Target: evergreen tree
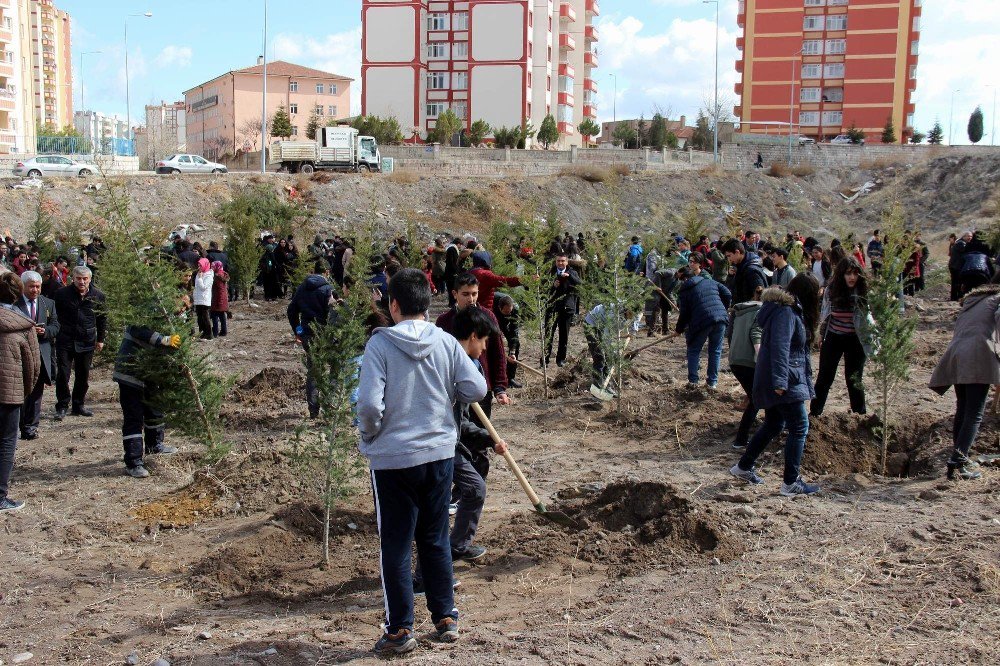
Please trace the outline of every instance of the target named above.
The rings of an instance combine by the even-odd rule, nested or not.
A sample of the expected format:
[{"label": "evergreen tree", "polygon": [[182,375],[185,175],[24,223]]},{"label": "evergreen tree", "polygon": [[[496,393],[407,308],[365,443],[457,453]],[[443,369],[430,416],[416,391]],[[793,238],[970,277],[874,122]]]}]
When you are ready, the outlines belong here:
[{"label": "evergreen tree", "polygon": [[486,136],[488,136],[491,130],[490,125],[484,120],[480,119],[473,122],[469,129],[467,136],[470,144],[475,147],[482,144]]},{"label": "evergreen tree", "polygon": [[457,134],[463,129],[464,123],[451,109],[447,109],[438,116],[435,128],[435,137],[438,142],[444,145],[449,146],[453,145],[454,137]]},{"label": "evergreen tree", "polygon": [[318,114],[314,111],[310,116],[305,131],[306,137],[311,140],[316,140],[318,130],[320,125],[320,120]]},{"label": "evergreen tree", "polygon": [[508,148],[516,148],[520,135],[520,128],[513,128],[502,127],[498,128],[493,128],[494,144],[495,148],[501,149]]},{"label": "evergreen tree", "polygon": [[[379,145],[390,145],[402,143],[403,135],[398,120],[393,117],[382,117],[370,115],[356,117],[350,125],[358,130],[360,135],[374,137]],[[332,119],[328,122],[328,126],[333,126],[337,124],[336,120]]]},{"label": "evergreen tree", "polygon": [[893,144],[897,141],[893,120],[891,116],[889,116],[883,129],[881,140],[883,144]]},{"label": "evergreen tree", "polygon": [[517,149],[525,149],[529,141],[537,136],[537,132],[532,123],[529,122],[527,118],[523,119],[521,127],[519,129],[517,145]]},{"label": "evergreen tree", "polygon": [[648,125],[643,115],[641,115],[636,127],[637,147],[641,149],[642,148],[650,143],[650,134]]},{"label": "evergreen tree", "polygon": [[649,130],[649,138],[648,145],[660,151],[667,143],[667,136],[668,132],[667,127],[666,120],[661,113],[655,113],[652,119]]},{"label": "evergreen tree", "polygon": [[56,255],[56,249],[54,240],[54,225],[53,220],[59,209],[59,205],[45,196],[43,189],[38,189],[35,208],[35,216],[27,229],[29,239],[35,242],[39,250],[39,258],[42,263],[48,263],[54,260]]},{"label": "evergreen tree", "polygon": [[665,145],[669,148],[675,150],[678,148],[679,142],[678,138],[672,130],[667,132]]},{"label": "evergreen tree", "polygon": [[929,133],[928,132],[927,139],[928,143],[932,145],[939,145],[943,142],[944,134],[940,122],[936,120],[934,125]]},{"label": "evergreen tree", "polygon": [[918,131],[914,131],[910,138],[910,143],[914,145],[920,144],[927,138],[926,134]]},{"label": "evergreen tree", "polygon": [[691,147],[696,150],[709,150],[712,148],[713,136],[710,129],[709,120],[703,111],[699,111],[691,141]]},{"label": "evergreen tree", "polygon": [[285,109],[284,105],[280,105],[271,120],[271,136],[287,139],[291,137],[293,131],[291,121],[289,116]]},{"label": "evergreen tree", "polygon": [[599,135],[601,130],[600,126],[591,118],[587,117],[578,125],[577,129],[580,134],[584,138],[585,144],[589,144],[592,138]]},{"label": "evergreen tree", "polygon": [[617,123],[613,132],[612,137],[613,143],[627,149],[636,147],[637,142],[637,132],[627,123],[623,121]]},{"label": "evergreen tree", "polygon": [[967,129],[968,136],[971,143],[976,144],[983,139],[984,131],[983,113],[980,107],[977,107],[970,116]]},{"label": "evergreen tree", "polygon": [[543,120],[537,134],[538,141],[547,149],[559,140],[559,132],[557,124],[553,115],[547,114]]},{"label": "evergreen tree", "polygon": [[852,124],[845,134],[850,138],[852,144],[856,145],[863,144],[865,140],[865,134],[863,130],[857,128],[853,121]]}]

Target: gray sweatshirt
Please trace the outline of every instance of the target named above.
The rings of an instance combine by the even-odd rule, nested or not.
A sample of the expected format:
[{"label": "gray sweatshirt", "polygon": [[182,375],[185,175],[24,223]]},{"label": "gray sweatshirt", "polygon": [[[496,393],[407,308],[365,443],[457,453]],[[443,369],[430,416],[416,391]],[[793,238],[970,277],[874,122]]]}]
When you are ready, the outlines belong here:
[{"label": "gray sweatshirt", "polygon": [[454,457],[458,433],[453,408],[454,401],[469,403],[481,401],[488,393],[485,379],[454,337],[425,321],[410,321],[388,328],[377,329],[366,346],[359,381],[358,419],[361,436],[360,449],[373,470],[403,469]]}]

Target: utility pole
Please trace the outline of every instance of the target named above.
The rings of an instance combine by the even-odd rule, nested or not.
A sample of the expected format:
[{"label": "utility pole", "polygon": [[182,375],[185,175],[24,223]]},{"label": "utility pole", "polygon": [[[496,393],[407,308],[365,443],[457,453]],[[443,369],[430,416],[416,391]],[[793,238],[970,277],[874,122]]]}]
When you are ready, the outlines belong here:
[{"label": "utility pole", "polygon": [[797,57],[804,52],[802,48],[792,55],[791,68],[790,89],[791,87],[789,113],[789,126],[788,130],[789,134],[788,142],[788,165],[791,166],[792,162],[793,140],[793,130],[795,103],[794,99],[796,78],[795,75],[795,68],[797,61]]},{"label": "utility pole", "polygon": [[267,89],[267,14],[268,4],[267,0],[263,0],[264,8],[263,41],[263,69],[262,102],[261,139],[261,160],[260,164],[261,174],[266,173],[266,143],[268,138],[267,129],[267,105],[266,101]]},{"label": "utility pole", "polygon": [[713,154],[714,162],[719,163],[718,146],[719,103],[718,88],[718,73],[719,51],[719,0],[703,0],[703,4],[715,4],[716,12],[715,39],[715,63],[714,98],[713,123],[714,127]]}]

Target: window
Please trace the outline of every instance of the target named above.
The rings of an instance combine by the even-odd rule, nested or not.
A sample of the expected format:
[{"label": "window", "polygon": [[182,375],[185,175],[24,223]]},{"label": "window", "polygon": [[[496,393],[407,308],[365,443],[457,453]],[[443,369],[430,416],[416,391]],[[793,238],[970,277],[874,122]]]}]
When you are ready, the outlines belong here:
[{"label": "window", "polygon": [[913,31],[915,32],[919,32],[920,30],[920,17],[918,16],[913,19]]},{"label": "window", "polygon": [[824,67],[824,78],[829,79],[842,79],[844,76],[844,63],[827,63]]},{"label": "window", "polygon": [[335,105],[329,105],[328,108],[328,115],[332,117],[336,117],[337,115],[337,106]]},{"label": "window", "polygon": [[324,84],[320,83],[316,84],[315,88],[317,94],[323,94],[324,92]]},{"label": "window", "polygon": [[831,6],[844,6],[848,4],[848,0],[828,0],[828,5]]},{"label": "window", "polygon": [[426,115],[430,118],[437,117],[446,110],[447,106],[443,103],[428,103],[426,106]]},{"label": "window", "polygon": [[914,114],[911,113],[906,115],[906,127],[908,128],[912,128],[914,123]]},{"label": "window", "polygon": [[467,102],[456,102],[452,104],[452,110],[458,118],[465,120],[468,117]]},{"label": "window", "polygon": [[468,57],[468,42],[455,42],[453,45],[453,59],[464,59]]},{"label": "window", "polygon": [[820,89],[815,87],[805,87],[800,90],[800,102],[811,103],[819,102],[820,98]]},{"label": "window", "polygon": [[917,66],[915,65],[911,65],[909,69],[909,78],[914,81],[917,77]]},{"label": "window", "polygon": [[445,42],[432,42],[427,44],[427,56],[431,59],[442,59],[447,57],[447,47],[449,45]]},{"label": "window", "polygon": [[823,6],[826,4],[826,0],[805,0],[804,6],[809,7]]},{"label": "window", "polygon": [[448,29],[448,14],[444,13],[433,13],[428,15],[427,20],[428,31],[440,31]]},{"label": "window", "polygon": [[336,95],[338,92],[338,88],[336,84],[329,84],[328,88],[329,92],[329,94]]},{"label": "window", "polygon": [[468,21],[469,17],[468,12],[456,12],[453,16],[453,24],[452,29],[456,31],[468,30]]},{"label": "window", "polygon": [[919,55],[919,42],[918,40],[914,40],[911,44],[911,55],[915,55],[913,56]]},{"label": "window", "polygon": [[428,74],[427,81],[428,89],[433,90],[440,90],[448,88],[448,74],[445,72],[433,72]]},{"label": "window", "polygon": [[832,87],[830,88],[824,88],[822,93],[823,101],[833,103],[839,103],[843,102],[843,87]]},{"label": "window", "polygon": [[316,115],[320,116],[324,115],[324,109],[323,105],[316,105],[314,111]]},{"label": "window", "polygon": [[842,39],[833,39],[831,40],[826,40],[825,49],[826,54],[838,55],[846,53],[846,40]]},{"label": "window", "polygon": [[825,126],[834,126],[839,127],[842,123],[843,117],[841,111],[827,111],[822,113],[822,124]]},{"label": "window", "polygon": [[807,40],[803,42],[803,46],[802,55],[821,55],[823,48],[823,40]]},{"label": "window", "polygon": [[466,90],[468,87],[468,72],[457,72],[453,74],[452,89],[455,90]]},{"label": "window", "polygon": [[293,125],[292,128],[292,136],[298,136],[298,127]]},{"label": "window", "polygon": [[826,29],[829,31],[841,31],[847,29],[847,14],[839,14],[837,15],[830,15],[826,17]]},{"label": "window", "polygon": [[203,157],[197,156],[193,156],[193,161],[198,164],[203,165],[207,164],[207,161],[202,158]]},{"label": "window", "polygon": [[191,162],[190,157],[186,155],[183,155],[177,160],[181,163],[189,163]]},{"label": "window", "polygon": [[572,94],[574,87],[574,79],[570,77],[566,76],[559,76],[558,81],[559,88],[558,91],[564,93],[568,93]]},{"label": "window", "polygon": [[822,30],[824,23],[824,16],[806,16],[804,19],[803,29],[807,31],[813,31]]},{"label": "window", "polygon": [[574,119],[574,111],[573,107],[562,105],[559,108],[559,121],[565,123],[573,123]]},{"label": "window", "polygon": [[819,119],[819,112],[799,112],[799,124],[803,126],[817,126]]},{"label": "window", "polygon": [[297,103],[291,103],[289,104],[289,108],[288,110],[289,114],[294,115],[298,113],[298,107]]},{"label": "window", "polygon": [[298,90],[298,82],[296,81],[291,81],[289,84],[289,92],[297,92]]},{"label": "window", "polygon": [[813,79],[820,78],[821,70],[821,65],[817,64],[805,64],[802,66],[801,75],[801,79]]}]

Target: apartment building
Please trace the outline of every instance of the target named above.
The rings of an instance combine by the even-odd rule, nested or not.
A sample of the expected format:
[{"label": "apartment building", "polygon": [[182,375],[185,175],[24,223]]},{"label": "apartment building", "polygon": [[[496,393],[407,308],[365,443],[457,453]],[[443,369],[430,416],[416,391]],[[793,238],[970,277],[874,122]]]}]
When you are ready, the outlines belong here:
[{"label": "apartment building", "polygon": [[744,34],[736,39],[743,56],[735,64],[743,79],[734,87],[741,101],[735,109],[743,132],[786,132],[789,119],[800,134],[822,141],[842,133],[853,126],[864,131],[868,142],[879,142],[887,119],[892,118],[897,137],[904,142],[912,135],[919,43],[921,0],[740,0],[737,21]]},{"label": "apartment building", "polygon": [[[186,151],[215,159],[241,151],[255,151],[261,148],[261,121],[263,86],[263,65],[260,61],[255,66],[228,72],[184,92]],[[324,125],[330,120],[344,119],[350,115],[350,78],[282,61],[267,62],[267,90],[266,101],[267,117],[271,119],[280,106],[284,107],[291,119],[294,137],[304,138],[309,119],[315,111]],[[265,137],[264,143],[268,143],[271,137]]]},{"label": "apartment building", "polygon": [[51,0],[27,0],[29,36],[31,51],[35,121],[39,124],[62,128],[73,124],[73,85],[71,51],[71,19],[69,13],[57,9]]},{"label": "apartment building", "polygon": [[362,114],[397,117],[406,135],[425,139],[442,112],[450,108],[468,126],[480,118],[494,127],[516,127],[526,120],[537,129],[546,115],[551,114],[557,119],[563,146],[579,145],[583,142],[576,128],[585,117],[596,118],[594,71],[598,65],[596,49],[598,34],[592,20],[600,14],[598,0],[362,0]]},{"label": "apartment building", "polygon": [[128,122],[116,115],[108,115],[93,111],[75,111],[73,121],[73,126],[83,137],[87,141],[93,145],[96,152],[111,152],[102,148],[106,145],[116,140],[128,140]]}]

